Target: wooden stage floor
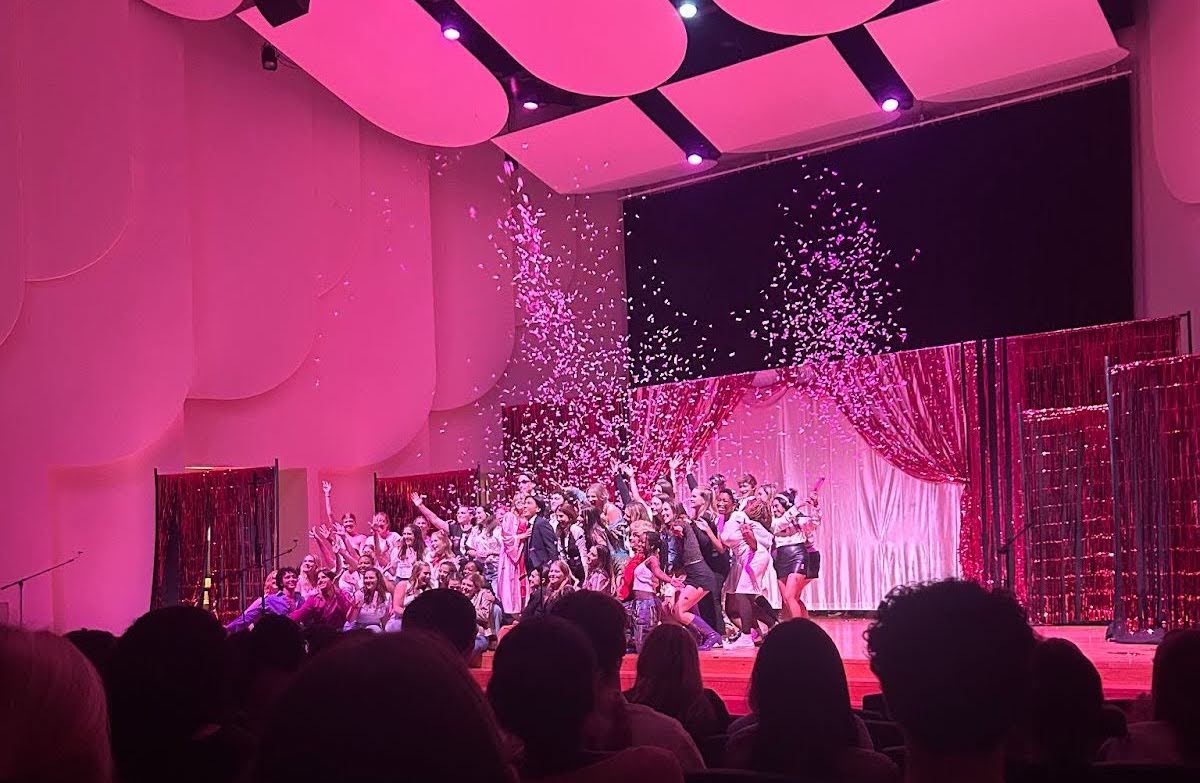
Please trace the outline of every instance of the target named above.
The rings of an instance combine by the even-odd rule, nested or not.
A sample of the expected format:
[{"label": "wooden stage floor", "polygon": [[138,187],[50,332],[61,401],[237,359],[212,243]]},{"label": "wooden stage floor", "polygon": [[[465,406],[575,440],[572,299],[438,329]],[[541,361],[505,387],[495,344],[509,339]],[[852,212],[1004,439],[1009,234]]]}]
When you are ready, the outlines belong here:
[{"label": "wooden stage floor", "polygon": [[[1101,673],[1106,699],[1129,699],[1149,690],[1154,646],[1119,644],[1104,641],[1104,626],[1041,626],[1034,629],[1043,637],[1067,639],[1078,645]],[[878,681],[870,670],[863,635],[870,621],[865,619],[815,618],[836,643],[843,658],[854,706],[860,706],[863,695],[879,692]],[[714,650],[701,653],[701,663],[706,686],[717,692],[726,702],[731,712],[737,714],[748,712],[746,694],[755,654],[754,650]],[[622,669],[622,681],[625,686],[632,684],[637,658],[630,654],[625,659]],[[485,656],[482,668],[473,670],[477,680],[484,685],[490,675],[491,654]]]}]

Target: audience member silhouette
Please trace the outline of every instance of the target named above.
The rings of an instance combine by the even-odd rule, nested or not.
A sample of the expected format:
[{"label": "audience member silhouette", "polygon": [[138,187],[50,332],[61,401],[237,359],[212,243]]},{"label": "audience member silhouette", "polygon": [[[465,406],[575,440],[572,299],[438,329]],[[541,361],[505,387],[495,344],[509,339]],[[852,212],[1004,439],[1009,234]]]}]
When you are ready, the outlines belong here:
[{"label": "audience member silhouette", "polygon": [[475,657],[475,644],[478,634],[475,608],[470,599],[458,591],[445,588],[436,588],[422,592],[406,609],[403,621],[404,630],[419,630],[443,638],[468,661]]},{"label": "audience member silhouette", "polygon": [[1004,741],[1026,707],[1030,684],[1030,665],[1035,639],[1024,613],[1011,594],[999,590],[990,592],[975,583],[953,579],[893,589],[880,605],[876,619],[865,633],[872,669],[878,677],[892,716],[903,727],[907,740],[906,778],[911,783],[942,781],[1001,782],[1004,776]]},{"label": "audience member silhouette", "polygon": [[[443,638],[407,627],[403,632],[383,635],[364,633],[318,656],[304,668],[271,709],[253,769],[253,779],[259,783],[293,783],[310,780],[325,783],[376,783],[394,780],[431,781],[470,781],[474,783],[511,783],[514,777],[487,702],[457,652]],[[397,714],[413,716],[396,726]]]},{"label": "audience member silhouette", "polygon": [[1085,766],[1095,760],[1098,751],[1105,738],[1105,709],[1101,677],[1094,665],[1073,643],[1064,639],[1046,639],[1038,642],[1033,652],[1031,664],[1031,684],[1029,713],[1025,726],[1024,748],[1028,761],[1064,771]]},{"label": "audience member silhouette", "polygon": [[635,683],[625,694],[629,702],[650,707],[679,721],[698,744],[715,735],[724,733],[728,728],[730,717],[726,706],[717,694],[703,685],[699,654],[696,643],[690,632],[682,626],[674,624],[661,624],[649,634],[637,659]]},{"label": "audience member silhouette", "polygon": [[704,763],[695,742],[678,721],[643,705],[628,703],[620,690],[620,670],[626,647],[626,614],[623,606],[613,597],[594,591],[578,591],[565,596],[555,602],[550,610],[551,616],[562,618],[576,625],[588,639],[596,659],[598,679],[596,703],[585,730],[589,749],[613,751],[638,746],[661,747],[673,753],[685,773],[704,769]]},{"label": "audience member silhouette", "polygon": [[228,665],[225,630],[213,615],[192,606],[174,606],[151,611],[137,620],[118,641],[108,674],[114,760],[121,783],[157,782],[164,780],[216,783],[233,780],[241,772],[251,752],[252,738],[229,722],[230,671]]},{"label": "audience member silhouette", "polygon": [[85,655],[70,642],[48,632],[31,632],[0,625],[0,781],[45,783],[109,783],[113,778],[105,694],[100,677]]},{"label": "audience member silhouette", "polygon": [[92,664],[103,680],[106,678],[109,664],[117,646],[117,637],[109,631],[89,629],[84,628],[69,632],[64,637],[76,647]]},{"label": "audience member silhouette", "polygon": [[776,626],[767,635],[754,662],[748,698],[757,722],[731,736],[726,751],[726,766],[763,772],[819,779],[852,780],[861,783],[883,783],[900,780],[899,769],[884,755],[859,747],[859,729],[852,708],[843,662],[834,642],[819,626],[807,619],[792,619]]},{"label": "audience member silhouette", "polygon": [[517,767],[522,780],[577,782],[619,780],[626,783],[683,781],[680,765],[666,749],[639,746],[611,753],[586,750],[584,728],[596,702],[596,659],[587,639],[579,629],[565,620],[551,617],[523,621],[501,641],[494,658],[487,694],[502,727],[522,742]]}]

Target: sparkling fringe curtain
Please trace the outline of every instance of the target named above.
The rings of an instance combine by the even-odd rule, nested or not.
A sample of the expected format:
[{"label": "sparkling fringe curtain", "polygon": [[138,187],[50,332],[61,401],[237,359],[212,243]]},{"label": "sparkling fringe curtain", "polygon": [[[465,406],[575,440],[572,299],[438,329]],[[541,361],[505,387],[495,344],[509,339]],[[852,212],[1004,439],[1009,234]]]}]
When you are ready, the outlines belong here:
[{"label": "sparkling fringe curtain", "polygon": [[1200,498],[1200,356],[1192,355],[1162,360],[1131,363],[1112,368],[1110,373],[1114,460],[1117,570],[1115,620],[1127,633],[1200,626],[1200,521],[1196,507]]},{"label": "sparkling fringe curtain", "polygon": [[1112,475],[1109,454],[1107,405],[1025,411],[1021,419],[1025,512],[1030,526],[1024,539],[1026,603],[1032,622],[1048,624],[1104,622],[1112,619],[1113,583]]},{"label": "sparkling fringe curtain", "polygon": [[418,512],[410,497],[413,492],[418,492],[425,496],[429,508],[447,521],[452,521],[459,504],[474,506],[478,504],[479,492],[479,474],[477,470],[461,470],[399,477],[375,477],[374,498],[375,511],[387,513],[393,530],[399,531],[417,516]]},{"label": "sparkling fringe curtain", "polygon": [[[611,474],[610,460],[624,451],[627,403],[624,399],[571,401],[563,405],[537,402],[502,407],[503,460],[506,474],[510,480],[519,472],[529,472],[539,486],[570,485],[582,488],[595,481],[602,481]],[[496,488],[500,497],[508,498],[513,487]]]},{"label": "sparkling fringe curtain", "polygon": [[[200,606],[213,611],[223,622],[233,618],[262,593],[265,576],[271,569],[276,549],[277,515],[275,467],[253,468],[156,475],[156,541],[151,603],[152,608],[181,603]],[[205,577],[212,577],[212,589],[205,595]]]}]

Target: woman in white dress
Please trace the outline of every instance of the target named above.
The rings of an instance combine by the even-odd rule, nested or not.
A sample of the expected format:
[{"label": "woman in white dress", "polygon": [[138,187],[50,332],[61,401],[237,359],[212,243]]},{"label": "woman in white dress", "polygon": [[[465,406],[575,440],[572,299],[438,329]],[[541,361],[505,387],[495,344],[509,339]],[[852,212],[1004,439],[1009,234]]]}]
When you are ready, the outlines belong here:
[{"label": "woman in white dress", "polygon": [[718,535],[730,553],[731,565],[725,584],[726,611],[743,635],[736,640],[725,645],[726,649],[752,646],[761,635],[757,629],[760,623],[768,629],[778,622],[778,612],[782,604],[778,582],[771,554],[773,538],[769,530],[772,515],[767,504],[753,497],[746,502],[743,510],[735,510],[737,501],[732,491],[723,488],[717,495],[718,512],[724,520]]}]

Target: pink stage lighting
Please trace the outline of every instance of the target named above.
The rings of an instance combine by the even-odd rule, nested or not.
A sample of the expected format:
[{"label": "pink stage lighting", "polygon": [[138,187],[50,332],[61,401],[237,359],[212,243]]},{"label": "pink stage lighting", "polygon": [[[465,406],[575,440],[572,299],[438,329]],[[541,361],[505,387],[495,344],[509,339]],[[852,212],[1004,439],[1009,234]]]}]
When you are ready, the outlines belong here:
[{"label": "pink stage lighting", "polygon": [[700,154],[696,153],[690,153],[687,157],[687,161],[690,165],[694,166],[698,166],[702,164],[704,159]]},{"label": "pink stage lighting", "polygon": [[449,24],[442,27],[442,34],[447,40],[456,41],[460,39],[461,33],[458,28]]},{"label": "pink stage lighting", "polygon": [[889,113],[897,111],[900,106],[899,100],[893,97],[888,97],[882,101],[881,106],[882,110]]}]

